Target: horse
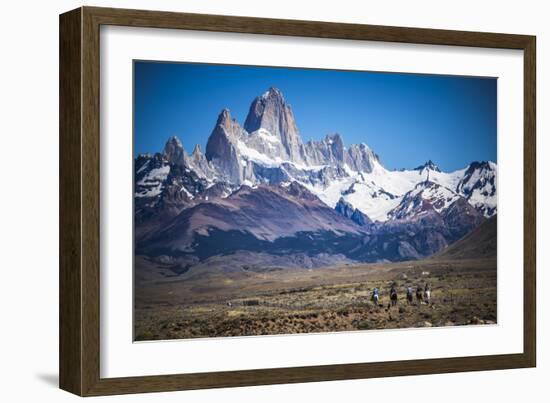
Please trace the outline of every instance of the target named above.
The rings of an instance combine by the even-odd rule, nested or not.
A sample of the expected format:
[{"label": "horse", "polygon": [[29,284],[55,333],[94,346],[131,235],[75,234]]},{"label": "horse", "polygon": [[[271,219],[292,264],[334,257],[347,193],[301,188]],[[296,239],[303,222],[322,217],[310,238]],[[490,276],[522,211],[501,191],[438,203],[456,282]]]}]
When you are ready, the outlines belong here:
[{"label": "horse", "polygon": [[390,290],[390,294],[391,306],[393,306],[397,305],[398,299],[398,294],[396,289],[393,285]]},{"label": "horse", "polygon": [[416,297],[417,303],[422,304],[423,300],[423,290],[421,286],[418,286],[416,292]]},{"label": "horse", "polygon": [[424,299],[428,305],[429,303],[430,305],[431,297],[431,287],[430,285],[426,283],[424,290]]},{"label": "horse", "polygon": [[406,294],[407,304],[410,305],[413,303],[413,292],[412,287],[408,286],[406,289]]},{"label": "horse", "polygon": [[376,306],[380,305],[379,304],[379,292],[378,288],[374,288],[373,292],[372,293],[371,299],[375,305]]}]

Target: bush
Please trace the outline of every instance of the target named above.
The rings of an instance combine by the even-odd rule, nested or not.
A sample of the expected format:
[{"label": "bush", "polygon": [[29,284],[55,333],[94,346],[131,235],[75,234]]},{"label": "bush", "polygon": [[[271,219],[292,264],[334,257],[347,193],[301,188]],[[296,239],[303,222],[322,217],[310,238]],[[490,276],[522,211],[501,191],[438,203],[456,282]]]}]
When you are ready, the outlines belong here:
[{"label": "bush", "polygon": [[152,340],[154,337],[153,333],[149,331],[144,331],[136,336],[136,341]]},{"label": "bush", "polygon": [[374,327],[374,326],[370,321],[366,320],[361,320],[363,321],[358,322],[357,327],[359,330],[366,330],[373,329]]}]

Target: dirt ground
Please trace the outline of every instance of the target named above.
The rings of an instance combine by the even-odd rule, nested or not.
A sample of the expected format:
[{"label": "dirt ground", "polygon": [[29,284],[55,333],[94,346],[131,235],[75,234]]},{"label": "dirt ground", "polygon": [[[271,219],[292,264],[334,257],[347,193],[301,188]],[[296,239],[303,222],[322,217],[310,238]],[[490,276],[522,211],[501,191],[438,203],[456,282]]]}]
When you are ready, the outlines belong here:
[{"label": "dirt ground", "polygon": [[[182,276],[151,276],[147,278],[136,278],[135,291],[135,337],[136,341],[233,336],[329,332],[359,330],[420,327],[495,324],[497,319],[497,280],[496,259],[445,261],[427,259],[423,261],[331,267],[315,269],[267,269],[263,271],[247,271],[226,273],[212,272]],[[406,301],[405,286],[424,286],[428,282],[432,288],[431,304]],[[398,306],[390,307],[389,290],[394,282],[399,293]],[[374,287],[380,288],[380,304],[376,307],[369,298]],[[157,266],[151,270],[163,270]],[[139,265],[145,261],[137,259]]]}]

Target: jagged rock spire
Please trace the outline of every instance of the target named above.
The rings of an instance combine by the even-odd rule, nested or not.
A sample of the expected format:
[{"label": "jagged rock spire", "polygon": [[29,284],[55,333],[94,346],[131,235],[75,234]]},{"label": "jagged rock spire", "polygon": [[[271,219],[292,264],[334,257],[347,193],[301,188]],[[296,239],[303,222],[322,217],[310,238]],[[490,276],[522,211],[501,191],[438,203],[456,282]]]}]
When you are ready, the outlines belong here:
[{"label": "jagged rock spire", "polygon": [[430,159],[422,165],[419,166],[413,169],[421,171],[425,169],[434,171],[438,172],[442,172],[441,171],[437,164],[436,164]]},{"label": "jagged rock spire", "polygon": [[225,173],[230,181],[234,183],[240,183],[243,178],[243,168],[239,159],[239,154],[237,145],[238,141],[246,135],[241,126],[232,118],[228,109],[223,109],[218,118],[215,126],[207,142],[205,155],[207,160],[212,162],[220,171]]},{"label": "jagged rock spire", "polygon": [[196,144],[193,150],[192,155],[193,156],[203,155],[202,154],[202,152],[200,144]]},{"label": "jagged rock spire", "polygon": [[262,128],[279,138],[287,155],[283,156],[294,162],[303,163],[303,158],[301,150],[302,145],[302,141],[297,128],[291,107],[286,102],[280,90],[272,86],[271,88],[252,102],[246,119],[244,125],[244,129],[251,133],[256,131]]},{"label": "jagged rock spire", "polygon": [[182,162],[185,154],[184,148],[181,142],[178,137],[174,135],[168,139],[165,145],[163,153],[165,157],[170,163],[177,164]]}]

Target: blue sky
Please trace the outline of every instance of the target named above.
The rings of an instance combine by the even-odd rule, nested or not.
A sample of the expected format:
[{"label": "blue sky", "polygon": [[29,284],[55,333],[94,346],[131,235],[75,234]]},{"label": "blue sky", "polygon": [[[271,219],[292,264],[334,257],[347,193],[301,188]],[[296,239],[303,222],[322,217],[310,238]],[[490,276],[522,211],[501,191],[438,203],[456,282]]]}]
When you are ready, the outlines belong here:
[{"label": "blue sky", "polygon": [[497,146],[497,79],[490,78],[300,69],[135,61],[134,69],[134,154],[161,151],[169,136],[177,135],[190,153],[196,143],[204,148],[221,109],[229,108],[233,117],[243,124],[252,100],[272,86],[279,88],[287,101],[292,107],[298,128],[304,141],[311,139],[318,140],[331,133],[340,133],[346,145],[364,142],[379,155],[383,164],[390,169],[413,168],[431,159],[446,171],[458,169],[475,160],[496,160]]}]

